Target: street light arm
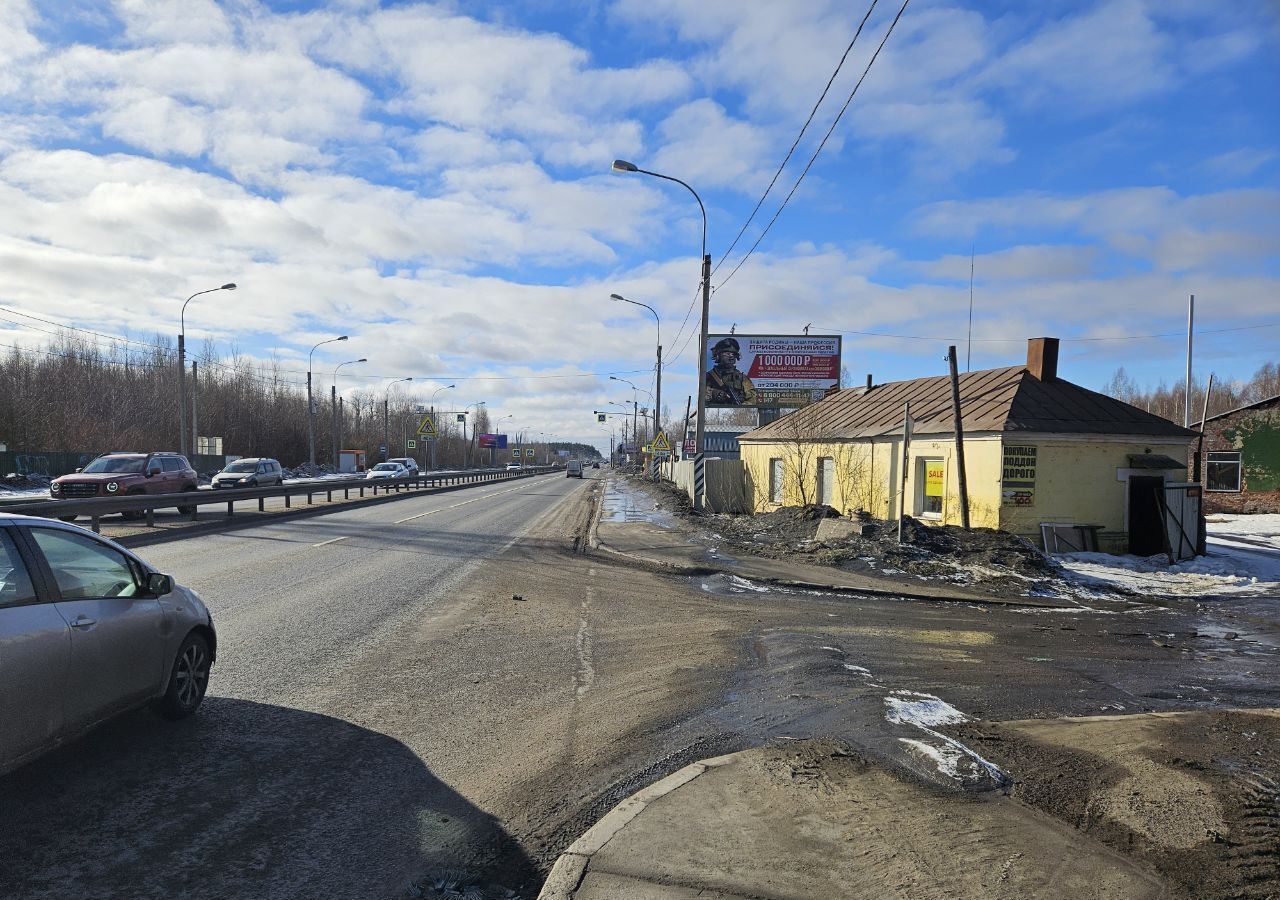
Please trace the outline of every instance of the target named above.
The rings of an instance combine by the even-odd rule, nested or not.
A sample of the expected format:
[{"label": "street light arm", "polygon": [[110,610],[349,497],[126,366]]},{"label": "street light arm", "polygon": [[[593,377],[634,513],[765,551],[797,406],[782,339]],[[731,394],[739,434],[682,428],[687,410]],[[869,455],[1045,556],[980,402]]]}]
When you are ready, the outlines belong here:
[{"label": "street light arm", "polygon": [[[702,243],[702,255],[706,257],[707,217],[704,204],[697,192],[687,183],[677,178],[670,176],[636,167],[622,169],[622,171],[633,171],[676,183],[682,186],[692,194],[699,205],[703,220]],[[613,167],[618,168],[616,161]]]},{"label": "street light arm", "polygon": [[185,335],[185,309],[192,299],[202,294],[224,290],[236,290],[236,283],[227,283],[217,288],[209,289],[197,292],[188,297],[181,308],[180,315],[180,331]]},{"label": "street light arm", "polygon": [[645,308],[654,315],[657,326],[657,330],[658,344],[661,345],[661,323],[659,313],[651,306],[642,302],[632,300],[615,293],[610,295],[611,299],[628,303]]}]

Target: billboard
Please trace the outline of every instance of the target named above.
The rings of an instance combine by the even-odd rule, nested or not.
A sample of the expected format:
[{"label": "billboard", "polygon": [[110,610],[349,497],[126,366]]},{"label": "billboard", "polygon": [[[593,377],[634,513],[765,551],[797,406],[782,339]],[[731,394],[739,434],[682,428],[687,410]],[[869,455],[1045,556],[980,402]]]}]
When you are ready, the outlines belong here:
[{"label": "billboard", "polygon": [[478,436],[478,446],[482,449],[507,449],[507,434],[497,434],[483,433]]},{"label": "billboard", "polygon": [[709,367],[703,378],[704,400],[708,408],[749,407],[753,408],[802,407],[818,401],[839,386],[841,362],[841,336],[771,335],[736,335],[714,334],[708,336],[707,353]]}]

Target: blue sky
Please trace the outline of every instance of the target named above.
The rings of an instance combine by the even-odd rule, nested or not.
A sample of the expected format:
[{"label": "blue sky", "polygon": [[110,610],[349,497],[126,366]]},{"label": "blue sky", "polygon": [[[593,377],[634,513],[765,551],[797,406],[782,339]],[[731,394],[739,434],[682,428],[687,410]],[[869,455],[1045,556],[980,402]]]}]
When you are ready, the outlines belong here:
[{"label": "blue sky", "polygon": [[[616,292],[659,309],[667,362],[663,399],[682,414],[697,362],[690,305],[697,290],[701,221],[695,200],[676,184],[609,172],[614,157],[688,181],[705,200],[713,261],[712,331],[845,333],[845,364],[857,382],[941,374],[949,342],[965,357],[971,251],[974,265],[973,368],[1020,363],[1028,336],[1063,338],[1062,375],[1098,389],[1121,364],[1142,384],[1182,377],[1182,337],[1132,339],[1184,330],[1187,294],[1197,294],[1197,373],[1240,379],[1279,354],[1280,318],[1280,15],[1274,2],[911,2],[803,182],[747,261],[729,277],[798,179],[901,6],[879,2],[772,192],[732,253],[720,264],[832,75],[867,8],[843,3],[644,0],[485,3],[31,2],[0,0],[0,306],[109,334],[174,334],[183,298],[232,279],[241,289],[197,298],[187,310],[189,341],[303,370],[311,344],[343,332],[352,339],[316,352],[318,373],[361,355],[370,363],[343,369],[344,390],[368,389],[410,374],[421,396],[451,382],[458,405],[479,400],[525,429],[607,443],[590,410],[631,397],[608,373],[651,387],[654,332],[646,313],[608,300]],[[0,343],[37,347],[49,335],[0,320]]]}]

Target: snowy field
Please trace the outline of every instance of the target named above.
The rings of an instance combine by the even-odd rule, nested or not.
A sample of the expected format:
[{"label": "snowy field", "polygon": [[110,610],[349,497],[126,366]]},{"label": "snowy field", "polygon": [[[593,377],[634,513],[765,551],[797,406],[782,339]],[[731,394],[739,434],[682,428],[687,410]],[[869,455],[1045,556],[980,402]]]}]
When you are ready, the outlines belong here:
[{"label": "snowy field", "polygon": [[1125,587],[1139,592],[1192,597],[1237,594],[1280,595],[1280,514],[1250,515],[1215,514],[1207,518],[1207,555],[1172,565],[1164,554],[1148,557],[1085,553],[1060,554],[1054,557],[1078,580],[1091,584],[1101,583]]}]

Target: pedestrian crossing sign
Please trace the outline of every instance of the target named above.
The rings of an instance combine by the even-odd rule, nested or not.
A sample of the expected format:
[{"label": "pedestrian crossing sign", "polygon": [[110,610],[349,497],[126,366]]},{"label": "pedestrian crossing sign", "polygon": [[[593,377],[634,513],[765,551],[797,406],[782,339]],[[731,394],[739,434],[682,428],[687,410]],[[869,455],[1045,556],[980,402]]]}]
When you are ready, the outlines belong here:
[{"label": "pedestrian crossing sign", "polygon": [[426,415],[421,420],[416,433],[426,438],[435,438],[437,434],[435,425],[431,415]]},{"label": "pedestrian crossing sign", "polygon": [[665,433],[660,431],[654,439],[652,447],[654,451],[663,452],[671,452],[671,445]]},{"label": "pedestrian crossing sign", "polygon": [[416,449],[416,441],[410,438],[406,443],[407,449],[411,450]]}]

